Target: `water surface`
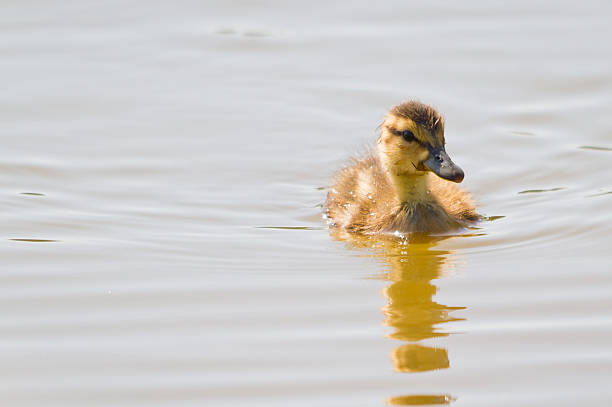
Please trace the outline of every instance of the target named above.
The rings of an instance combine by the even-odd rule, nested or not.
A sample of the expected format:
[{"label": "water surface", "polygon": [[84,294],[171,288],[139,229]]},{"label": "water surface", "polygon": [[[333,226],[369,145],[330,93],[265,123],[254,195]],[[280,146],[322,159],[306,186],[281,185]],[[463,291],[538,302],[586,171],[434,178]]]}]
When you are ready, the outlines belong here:
[{"label": "water surface", "polygon": [[[10,406],[154,406],[179,405],[250,406],[375,405],[542,406],[605,405],[612,396],[612,308],[610,263],[612,126],[608,117],[612,100],[612,55],[606,47],[611,7],[601,2],[393,2],[375,5],[370,2],[131,2],[4,1],[0,7],[0,137],[1,267],[0,271],[1,399]],[[376,139],[376,128],[389,107],[409,97],[432,103],[446,116],[447,151],[467,173],[462,187],[472,191],[482,213],[490,218],[466,236],[406,244],[400,241],[330,236],[319,210],[336,169]]]}]

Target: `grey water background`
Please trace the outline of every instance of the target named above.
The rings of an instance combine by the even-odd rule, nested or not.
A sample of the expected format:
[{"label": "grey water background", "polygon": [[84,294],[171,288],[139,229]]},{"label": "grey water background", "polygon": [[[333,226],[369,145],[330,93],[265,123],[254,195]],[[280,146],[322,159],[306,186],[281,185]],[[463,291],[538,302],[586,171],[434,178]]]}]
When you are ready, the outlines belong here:
[{"label": "grey water background", "polygon": [[[611,248],[612,68],[610,3],[593,1],[340,2],[52,1],[4,1],[0,6],[0,256],[0,397],[5,405],[118,406],[194,405],[305,406],[319,405],[450,404],[458,406],[600,406],[612,397],[612,291]],[[467,174],[462,186],[472,192],[483,214],[502,218],[484,223],[470,236],[447,239],[419,254],[354,247],[331,238],[318,212],[335,170],[376,138],[376,128],[390,106],[411,97],[434,104],[446,117],[447,150]],[[426,299],[400,311],[389,281],[400,282]],[[392,331],[406,328],[411,339],[396,340]],[[405,343],[409,357],[396,358]],[[409,320],[394,322],[398,312]]]}]

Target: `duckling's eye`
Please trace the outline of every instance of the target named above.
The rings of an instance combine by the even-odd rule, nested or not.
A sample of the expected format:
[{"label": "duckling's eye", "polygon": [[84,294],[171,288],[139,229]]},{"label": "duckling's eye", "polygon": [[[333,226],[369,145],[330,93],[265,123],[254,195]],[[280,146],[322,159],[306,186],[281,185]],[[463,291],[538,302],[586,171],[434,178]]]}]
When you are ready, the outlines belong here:
[{"label": "duckling's eye", "polygon": [[413,133],[409,130],[405,130],[400,132],[401,136],[408,142],[411,142],[416,141],[416,138]]}]

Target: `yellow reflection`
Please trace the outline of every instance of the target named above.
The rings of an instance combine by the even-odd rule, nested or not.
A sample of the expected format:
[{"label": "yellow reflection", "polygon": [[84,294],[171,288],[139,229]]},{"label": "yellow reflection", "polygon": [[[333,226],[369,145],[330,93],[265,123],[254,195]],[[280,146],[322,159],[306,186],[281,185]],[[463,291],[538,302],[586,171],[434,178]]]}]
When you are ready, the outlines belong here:
[{"label": "yellow reflection", "polygon": [[449,395],[412,395],[408,396],[403,396],[393,397],[386,400],[387,404],[392,405],[404,406],[421,405],[447,405],[451,403],[454,399]]},{"label": "yellow reflection", "polygon": [[420,372],[448,368],[450,365],[447,350],[442,348],[429,347],[416,344],[407,344],[394,349],[391,353],[391,357],[393,364],[395,370],[399,372]]},{"label": "yellow reflection", "polygon": [[[393,329],[388,338],[405,342],[390,353],[393,367],[397,372],[408,373],[422,372],[449,368],[450,364],[447,348],[427,346],[419,342],[432,338],[448,336],[443,324],[464,319],[451,316],[452,311],[464,309],[465,307],[444,305],[433,300],[438,288],[432,282],[448,273],[453,268],[451,251],[434,249],[443,238],[439,237],[414,236],[407,240],[388,238],[355,236],[335,230],[331,235],[336,239],[346,241],[351,248],[367,248],[373,252],[372,256],[379,257],[385,266],[381,278],[390,282],[382,291],[388,302],[382,309],[385,316],[384,324]],[[454,399],[448,395],[408,395],[389,398],[386,403],[394,405],[423,405],[448,404]]]},{"label": "yellow reflection", "polygon": [[[430,239],[425,241],[409,242],[395,241],[387,242],[381,247],[384,261],[389,267],[384,275],[385,279],[392,282],[382,291],[388,300],[388,304],[382,309],[386,317],[384,323],[395,330],[388,336],[393,339],[413,342],[436,337],[447,336],[448,332],[441,330],[439,325],[445,323],[463,319],[450,316],[451,311],[463,309],[464,307],[449,306],[435,302],[433,298],[437,292],[437,288],[431,281],[444,276],[444,266],[450,266],[450,251],[432,250],[437,241]],[[441,364],[438,368],[448,367],[448,363],[445,365]]]}]

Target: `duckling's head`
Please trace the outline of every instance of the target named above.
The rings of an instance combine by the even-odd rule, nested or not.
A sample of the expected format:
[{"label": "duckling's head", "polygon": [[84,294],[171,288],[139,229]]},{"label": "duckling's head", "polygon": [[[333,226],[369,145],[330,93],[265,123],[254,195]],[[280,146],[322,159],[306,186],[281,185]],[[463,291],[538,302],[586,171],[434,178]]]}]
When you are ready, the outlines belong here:
[{"label": "duckling's head", "polygon": [[409,101],[393,107],[389,112],[381,126],[381,133],[378,143],[378,153],[387,170],[398,176],[405,175],[423,175],[428,171],[433,172],[442,178],[455,182],[461,182],[464,177],[464,172],[460,167],[453,163],[445,150],[444,127],[444,121],[441,115],[432,107],[416,101]]}]

